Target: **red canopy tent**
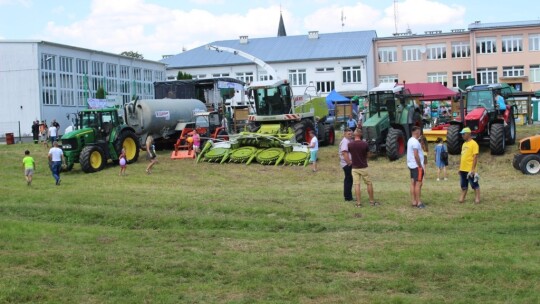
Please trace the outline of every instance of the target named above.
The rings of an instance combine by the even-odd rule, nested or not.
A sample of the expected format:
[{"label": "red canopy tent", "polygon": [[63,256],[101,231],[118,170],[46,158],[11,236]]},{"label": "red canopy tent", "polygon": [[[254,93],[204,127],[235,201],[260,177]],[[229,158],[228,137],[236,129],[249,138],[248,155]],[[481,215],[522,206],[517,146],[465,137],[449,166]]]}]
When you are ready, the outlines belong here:
[{"label": "red canopy tent", "polygon": [[405,89],[407,89],[413,94],[423,94],[423,97],[420,97],[419,100],[423,101],[446,100],[451,99],[457,95],[457,92],[453,91],[454,90],[449,89],[440,83],[405,83]]}]

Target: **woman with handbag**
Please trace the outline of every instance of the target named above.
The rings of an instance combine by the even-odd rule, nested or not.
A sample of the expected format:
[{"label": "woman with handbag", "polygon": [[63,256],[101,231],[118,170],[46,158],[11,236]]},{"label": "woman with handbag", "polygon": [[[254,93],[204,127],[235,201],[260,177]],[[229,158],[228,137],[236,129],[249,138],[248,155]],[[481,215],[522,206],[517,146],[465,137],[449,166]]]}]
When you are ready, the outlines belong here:
[{"label": "woman with handbag", "polygon": [[436,145],[434,150],[435,152],[435,156],[436,166],[438,170],[437,175],[437,181],[440,181],[441,173],[442,170],[443,172],[445,182],[447,179],[447,171],[446,167],[448,166],[448,152],[446,147],[443,142],[442,138],[438,137],[436,141]]}]

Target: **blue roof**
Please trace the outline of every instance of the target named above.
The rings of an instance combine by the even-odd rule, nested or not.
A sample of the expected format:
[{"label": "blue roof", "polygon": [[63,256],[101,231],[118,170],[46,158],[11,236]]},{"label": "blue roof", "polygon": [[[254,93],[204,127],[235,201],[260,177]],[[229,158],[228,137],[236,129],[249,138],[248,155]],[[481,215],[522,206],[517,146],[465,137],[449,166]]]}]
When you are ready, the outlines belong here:
[{"label": "blue roof", "polygon": [[[362,31],[320,34],[318,39],[309,39],[308,35],[289,36],[260,38],[250,38],[246,44],[241,44],[239,39],[233,40],[216,41],[208,44],[237,49],[254,56],[268,63],[320,60],[338,58],[342,59],[364,57],[368,55],[372,47],[373,39],[377,37],[374,30]],[[219,52],[207,50],[205,45],[161,60],[160,62],[167,64],[169,68],[189,68],[215,66],[223,66],[247,64],[253,64],[252,62],[240,56],[225,52]]]}]

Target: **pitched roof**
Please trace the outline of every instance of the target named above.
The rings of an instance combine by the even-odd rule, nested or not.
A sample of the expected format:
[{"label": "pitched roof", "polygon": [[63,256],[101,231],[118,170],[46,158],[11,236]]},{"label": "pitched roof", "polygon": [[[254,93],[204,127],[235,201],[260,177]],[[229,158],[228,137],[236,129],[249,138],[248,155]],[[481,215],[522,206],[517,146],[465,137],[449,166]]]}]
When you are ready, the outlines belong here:
[{"label": "pitched roof", "polygon": [[[365,57],[370,53],[373,39],[377,37],[374,30],[362,31],[321,34],[316,38],[309,39],[308,35],[287,36],[249,39],[248,43],[242,43],[238,40],[215,41],[209,44],[225,47],[233,48],[250,54],[268,63],[299,61],[308,61],[341,58],[339,59]],[[224,66],[248,64],[254,63],[242,57],[230,53],[207,50],[205,45],[197,48],[160,60],[171,68],[189,68],[215,66]]]}]

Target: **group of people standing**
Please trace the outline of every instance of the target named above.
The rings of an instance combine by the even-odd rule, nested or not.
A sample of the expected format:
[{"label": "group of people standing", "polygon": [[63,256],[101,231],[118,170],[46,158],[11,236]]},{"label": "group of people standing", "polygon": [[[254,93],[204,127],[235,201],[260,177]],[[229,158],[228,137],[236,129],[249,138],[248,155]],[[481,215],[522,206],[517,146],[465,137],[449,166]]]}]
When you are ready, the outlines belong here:
[{"label": "group of people standing", "polygon": [[[374,198],[373,183],[368,168],[369,146],[362,138],[362,128],[357,128],[354,132],[349,128],[344,131],[344,136],[339,146],[340,164],[344,173],[344,186],[343,193],[345,201],[356,201],[355,206],[361,207],[361,181],[366,184],[370,205],[375,206],[379,205]],[[422,137],[422,131],[420,127],[414,126],[411,131],[411,137],[407,143],[407,153],[406,162],[409,170],[411,206],[417,208],[422,209],[426,207],[421,198],[421,194],[427,162],[427,144]],[[477,172],[477,166],[479,147],[472,137],[470,128],[464,128],[461,132],[464,142],[462,146],[459,171],[461,192],[459,202],[464,203],[469,187],[475,191],[475,203],[480,203],[480,195],[479,176]],[[435,159],[438,172],[436,181],[447,180],[446,166],[448,165],[448,151],[441,138],[438,138],[435,148]],[[356,199],[353,199],[352,191],[354,185]],[[441,172],[445,174],[441,180]]]},{"label": "group of people standing", "polygon": [[39,122],[39,120],[34,121],[31,128],[34,142],[36,145],[40,140],[44,147],[49,147],[48,142],[50,140],[52,144],[59,139],[60,129],[60,125],[54,118],[50,126],[47,126],[46,122],[44,121]]}]

